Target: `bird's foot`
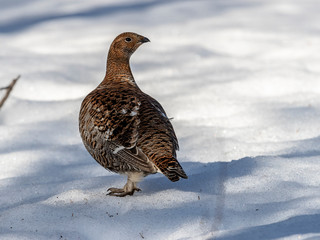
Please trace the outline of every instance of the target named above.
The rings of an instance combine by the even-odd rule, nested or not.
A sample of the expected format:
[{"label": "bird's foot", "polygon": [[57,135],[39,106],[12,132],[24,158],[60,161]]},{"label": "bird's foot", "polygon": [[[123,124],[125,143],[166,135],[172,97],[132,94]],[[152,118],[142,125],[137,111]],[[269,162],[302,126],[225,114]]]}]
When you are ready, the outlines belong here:
[{"label": "bird's foot", "polygon": [[135,191],[140,191],[142,190],[138,188],[134,188],[130,191],[126,191],[122,188],[110,188],[106,191],[110,191],[107,195],[120,197],[124,197],[128,195],[133,195]]}]

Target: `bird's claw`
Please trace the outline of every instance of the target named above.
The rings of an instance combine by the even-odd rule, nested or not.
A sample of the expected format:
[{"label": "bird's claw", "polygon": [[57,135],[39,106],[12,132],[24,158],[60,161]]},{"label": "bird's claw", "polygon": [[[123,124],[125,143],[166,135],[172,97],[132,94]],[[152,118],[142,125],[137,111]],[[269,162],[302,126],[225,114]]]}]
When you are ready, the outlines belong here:
[{"label": "bird's claw", "polygon": [[135,191],[141,191],[141,189],[137,188],[135,188],[131,191],[124,191],[124,189],[122,188],[110,188],[106,191],[110,191],[110,192],[106,194],[110,196],[124,197],[128,195],[133,195]]}]

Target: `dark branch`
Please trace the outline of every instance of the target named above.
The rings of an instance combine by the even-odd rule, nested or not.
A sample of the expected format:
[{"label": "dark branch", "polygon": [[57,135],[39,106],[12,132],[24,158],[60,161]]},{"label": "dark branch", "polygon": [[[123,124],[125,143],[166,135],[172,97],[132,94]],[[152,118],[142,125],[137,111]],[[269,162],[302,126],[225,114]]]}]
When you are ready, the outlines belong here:
[{"label": "dark branch", "polygon": [[9,95],[13,88],[16,83],[20,77],[20,75],[18,76],[14,79],[12,81],[10,85],[6,87],[0,88],[0,90],[6,90],[6,92],[3,98],[1,99],[0,104],[0,110],[1,108],[9,96]]}]

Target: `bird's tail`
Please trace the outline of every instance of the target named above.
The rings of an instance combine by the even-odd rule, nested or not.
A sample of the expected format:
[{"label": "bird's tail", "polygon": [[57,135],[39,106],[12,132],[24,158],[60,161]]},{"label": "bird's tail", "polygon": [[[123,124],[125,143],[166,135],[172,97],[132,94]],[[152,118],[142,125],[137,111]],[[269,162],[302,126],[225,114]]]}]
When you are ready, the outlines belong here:
[{"label": "bird's tail", "polygon": [[188,177],[179,163],[174,157],[162,157],[158,159],[157,158],[156,164],[157,166],[160,170],[167,178],[173,182],[177,181],[181,178],[183,178],[187,179]]}]

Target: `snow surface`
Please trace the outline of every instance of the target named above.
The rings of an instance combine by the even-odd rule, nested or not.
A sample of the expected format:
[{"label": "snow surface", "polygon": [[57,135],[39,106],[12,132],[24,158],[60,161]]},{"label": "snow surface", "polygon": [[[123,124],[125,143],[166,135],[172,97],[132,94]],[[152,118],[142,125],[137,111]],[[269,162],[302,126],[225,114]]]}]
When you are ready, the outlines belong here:
[{"label": "snow surface", "polygon": [[[20,0],[0,0],[0,87],[8,85],[12,79],[21,73],[21,78],[0,113],[0,239],[216,239],[220,240],[281,239],[320,239],[320,56],[320,5],[318,0],[217,0],[213,1],[145,0],[134,1]],[[163,106],[169,117],[174,117],[173,123],[180,143],[179,160],[190,179],[173,183],[160,174],[147,177],[139,186],[143,190],[131,197],[119,198],[106,196],[108,187],[122,187],[126,181],[124,177],[106,171],[93,160],[83,146],[78,131],[78,114],[81,101],[104,77],[107,50],[114,37],[124,31],[133,31],[148,37],[152,42],[142,46],[131,59],[133,73],[140,88],[157,99]]]}]

